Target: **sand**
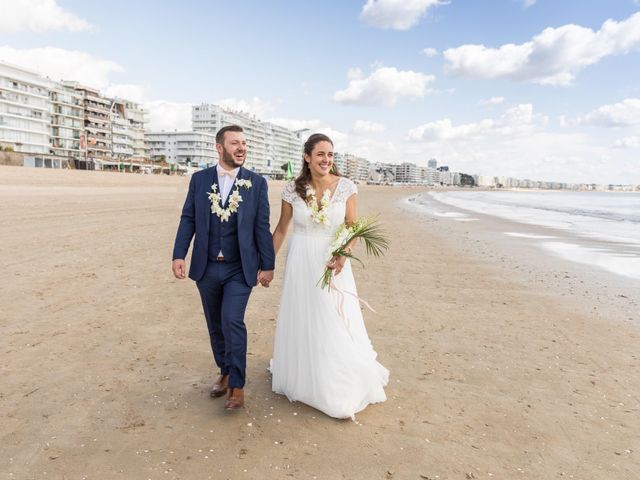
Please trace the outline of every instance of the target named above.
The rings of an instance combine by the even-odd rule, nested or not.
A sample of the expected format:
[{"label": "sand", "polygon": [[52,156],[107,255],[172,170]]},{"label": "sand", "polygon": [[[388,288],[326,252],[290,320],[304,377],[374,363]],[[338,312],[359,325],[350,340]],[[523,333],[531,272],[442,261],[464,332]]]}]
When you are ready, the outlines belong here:
[{"label": "sand", "polygon": [[[27,479],[250,479],[254,478],[339,479],[631,479],[640,477],[640,383],[638,349],[640,327],[633,306],[634,287],[623,283],[624,297],[589,295],[583,292],[604,279],[575,271],[533,251],[524,260],[502,261],[510,252],[482,240],[479,225],[423,216],[408,207],[405,199],[417,193],[415,189],[360,187],[359,213],[380,213],[393,245],[387,256],[355,271],[360,293],[379,313],[364,312],[369,332],[381,362],[392,371],[387,400],[357,415],[357,422],[336,420],[270,392],[269,364],[284,261],[278,258],[276,278],[269,289],[255,288],[246,317],[250,336],[245,411],[225,413],[222,400],[208,398],[214,369],[196,287],[190,280],[176,281],[170,273],[170,254],[188,178],[94,172],[37,170],[0,166],[0,250],[4,270],[0,283],[0,419],[0,471],[4,478]],[[273,226],[278,219],[280,182],[270,184]],[[571,272],[573,291],[557,279],[557,271]],[[527,261],[537,267],[525,275]]]}]

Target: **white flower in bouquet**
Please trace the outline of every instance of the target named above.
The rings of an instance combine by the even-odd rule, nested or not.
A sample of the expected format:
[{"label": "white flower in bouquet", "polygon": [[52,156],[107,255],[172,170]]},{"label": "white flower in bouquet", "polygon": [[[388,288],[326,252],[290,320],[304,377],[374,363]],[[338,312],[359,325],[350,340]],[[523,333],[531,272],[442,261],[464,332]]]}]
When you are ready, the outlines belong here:
[{"label": "white flower in bouquet", "polygon": [[[361,239],[364,243],[367,254],[377,257],[381,256],[388,249],[389,243],[376,218],[370,217],[360,217],[351,225],[342,224],[337,230],[331,246],[331,250],[329,261],[333,258],[339,256],[343,256],[357,261],[364,266],[363,262],[357,257],[352,254],[351,249],[347,247],[354,239]],[[326,267],[322,277],[319,282],[322,288],[330,288],[333,270]]]}]

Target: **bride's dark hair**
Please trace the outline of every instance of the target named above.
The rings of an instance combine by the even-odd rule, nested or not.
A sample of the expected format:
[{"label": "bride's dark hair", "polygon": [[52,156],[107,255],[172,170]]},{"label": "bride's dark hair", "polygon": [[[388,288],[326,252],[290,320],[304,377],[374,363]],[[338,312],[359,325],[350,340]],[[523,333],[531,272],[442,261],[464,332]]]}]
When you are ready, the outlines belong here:
[{"label": "bride's dark hair", "polygon": [[[308,164],[305,160],[303,155],[302,169],[295,181],[295,189],[297,194],[306,202],[307,198],[307,187],[311,182],[311,172]],[[316,144],[323,141],[329,142],[333,147],[333,142],[328,136],[320,133],[316,133],[311,135],[304,144],[304,154],[311,156],[313,150]],[[335,164],[335,162],[332,166],[330,173],[337,176],[341,176]]]}]

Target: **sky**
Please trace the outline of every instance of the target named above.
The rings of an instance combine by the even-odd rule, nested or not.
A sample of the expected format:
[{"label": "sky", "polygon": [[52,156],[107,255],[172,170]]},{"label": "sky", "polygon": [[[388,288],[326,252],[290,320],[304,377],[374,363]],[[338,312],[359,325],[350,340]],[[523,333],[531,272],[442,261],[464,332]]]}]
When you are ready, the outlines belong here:
[{"label": "sky", "polygon": [[568,182],[640,184],[640,0],[345,0],[273,1],[117,0],[0,0],[0,60],[58,79],[76,80],[101,89],[107,94],[141,102],[149,110],[149,127],[154,130],[190,129],[191,105],[206,102],[243,110],[293,129],[306,128],[331,135],[336,151],[353,153],[374,161],[426,165],[429,158],[463,173]]}]

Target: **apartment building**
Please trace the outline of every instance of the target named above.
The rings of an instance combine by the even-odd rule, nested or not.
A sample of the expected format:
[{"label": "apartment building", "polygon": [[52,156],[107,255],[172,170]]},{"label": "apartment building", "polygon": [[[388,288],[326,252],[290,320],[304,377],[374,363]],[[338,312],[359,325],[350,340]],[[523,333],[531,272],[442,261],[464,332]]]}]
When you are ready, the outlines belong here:
[{"label": "apartment building", "polygon": [[133,157],[136,159],[145,159],[149,158],[148,150],[145,141],[145,127],[147,111],[139,104],[127,100],[123,100],[129,129],[129,135],[131,139],[133,151]]},{"label": "apartment building", "polygon": [[73,88],[57,82],[50,93],[53,109],[51,120],[51,149],[53,154],[57,156],[80,159],[84,153],[80,148],[80,141],[84,131],[84,114],[83,99],[82,95]]},{"label": "apartment building", "polygon": [[344,153],[344,159],[346,166],[344,175],[354,181],[361,182],[366,182],[369,176],[370,162],[364,158],[348,153]]},{"label": "apartment building", "polygon": [[86,159],[90,161],[96,160],[105,161],[109,161],[113,159],[113,148],[112,135],[113,129],[111,117],[111,107],[112,103],[111,99],[105,97],[100,94],[99,90],[73,82],[63,82],[63,85],[74,88],[82,97],[84,113],[84,134],[81,136],[80,147],[85,153]]},{"label": "apartment building", "polygon": [[51,116],[53,108],[50,93],[54,85],[52,81],[20,67],[0,63],[0,146],[12,149],[17,152],[40,154],[49,154],[51,149]]},{"label": "apartment building", "polygon": [[114,160],[121,161],[130,160],[134,155],[133,142],[130,128],[127,116],[127,112],[125,102],[117,99],[112,102],[109,110],[112,130],[112,155]]},{"label": "apartment building", "polygon": [[218,157],[215,145],[215,135],[210,133],[190,131],[185,131],[181,132],[146,132],[146,142],[148,149],[148,154],[152,161],[159,161],[163,160],[168,163],[177,164],[185,166],[192,166],[207,167],[212,165],[218,161]]},{"label": "apartment building", "polygon": [[194,131],[207,133],[215,135],[221,128],[230,125],[240,125],[244,130],[244,135],[247,142],[247,168],[262,174],[282,174],[281,166],[290,161],[294,164],[294,173],[300,169],[302,154],[302,141],[298,133],[272,123],[260,120],[255,116],[244,112],[232,111],[213,104],[202,104],[192,106],[192,125]]},{"label": "apartment building", "polygon": [[396,182],[403,183],[416,184],[421,182],[421,172],[419,168],[414,163],[405,162],[396,166]]}]

